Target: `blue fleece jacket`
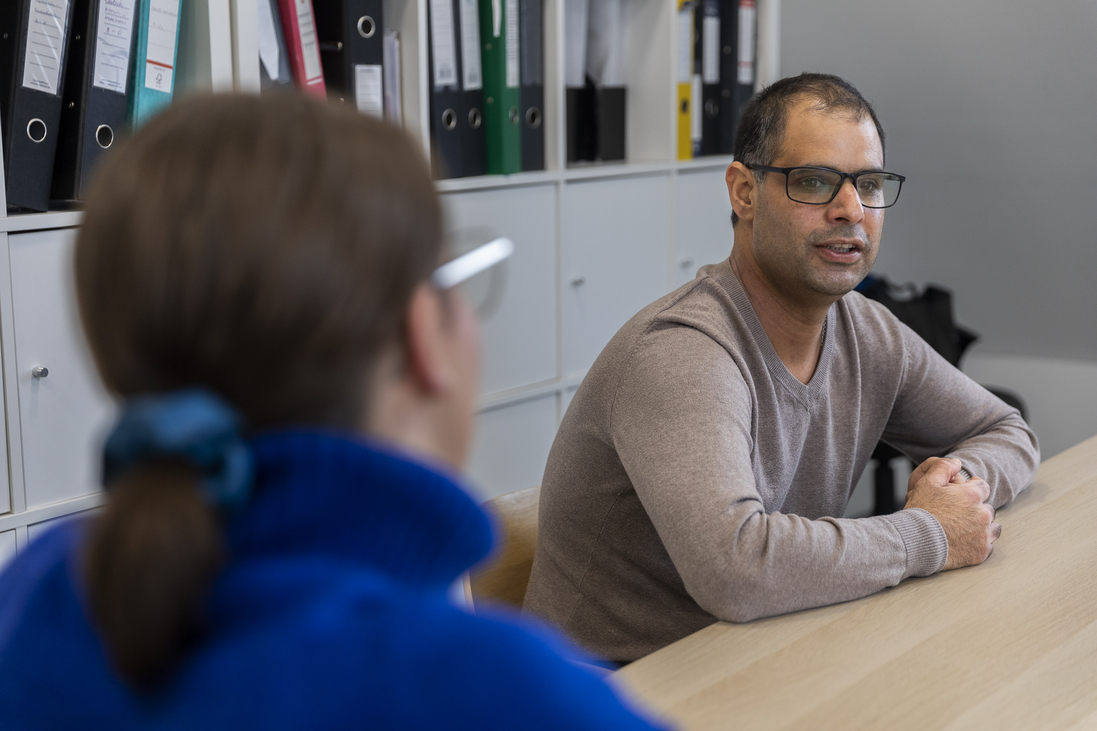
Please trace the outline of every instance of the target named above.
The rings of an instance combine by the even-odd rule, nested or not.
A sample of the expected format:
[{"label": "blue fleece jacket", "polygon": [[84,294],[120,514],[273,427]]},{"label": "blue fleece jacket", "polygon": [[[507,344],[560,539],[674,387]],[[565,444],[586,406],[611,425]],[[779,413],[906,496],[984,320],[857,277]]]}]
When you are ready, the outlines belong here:
[{"label": "blue fleece jacket", "polygon": [[258,467],[255,499],[226,526],[231,559],[210,595],[211,631],[160,692],[137,696],[111,672],[102,644],[86,614],[79,566],[86,521],[67,522],[34,542],[0,577],[0,728],[7,729],[342,729],[652,729],[624,705],[601,680],[564,659],[579,654],[555,634],[512,615],[473,616],[447,603],[446,590],[460,574],[488,554],[492,538],[488,518],[450,477],[352,437],[303,431],[268,433],[251,441]]}]

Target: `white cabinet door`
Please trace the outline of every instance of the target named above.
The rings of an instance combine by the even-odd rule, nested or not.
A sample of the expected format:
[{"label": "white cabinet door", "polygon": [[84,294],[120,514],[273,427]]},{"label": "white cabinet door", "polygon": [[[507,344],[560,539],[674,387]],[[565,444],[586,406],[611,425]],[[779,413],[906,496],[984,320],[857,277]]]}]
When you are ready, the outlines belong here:
[{"label": "white cabinet door", "polygon": [[669,176],[664,174],[629,178],[616,178],[564,184],[561,203],[561,319],[563,376],[588,369],[615,332],[638,311],[667,292],[667,261]]},{"label": "white cabinet door", "polygon": [[477,418],[477,431],[468,473],[471,488],[478,500],[484,500],[541,483],[549,450],[556,433],[557,417],[557,394],[551,394],[484,412]]},{"label": "white cabinet door", "polygon": [[0,533],[0,572],[4,569],[10,561],[14,559],[16,555],[16,536],[14,530],[11,530]]},{"label": "white cabinet door", "polygon": [[[95,372],[80,326],[76,309],[72,267],[74,228],[9,235],[16,362],[25,493],[27,509],[95,492],[100,489],[101,442],[113,416],[113,406]],[[37,367],[49,370],[43,378],[33,375]]]},{"label": "white cabinet door", "polygon": [[497,300],[494,293],[481,319],[482,353],[481,391],[487,394],[551,379],[557,376],[555,184],[448,194],[443,197],[449,227],[455,246],[465,248],[501,235],[511,238],[515,245],[515,252],[504,264],[492,271],[492,286],[500,289]]},{"label": "white cabinet door", "polygon": [[693,279],[701,266],[725,260],[730,256],[733,240],[730,216],[732,211],[722,169],[678,173],[676,188],[674,279],[676,287]]}]

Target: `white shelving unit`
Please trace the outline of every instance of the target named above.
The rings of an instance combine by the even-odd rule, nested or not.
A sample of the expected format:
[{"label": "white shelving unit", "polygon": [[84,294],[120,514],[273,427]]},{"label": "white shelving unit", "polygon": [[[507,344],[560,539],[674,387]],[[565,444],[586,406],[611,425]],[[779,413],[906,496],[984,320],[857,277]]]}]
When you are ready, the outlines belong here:
[{"label": "white shelving unit", "polygon": [[[484,356],[478,433],[469,470],[471,487],[482,499],[537,484],[560,419],[587,369],[613,333],[639,308],[692,278],[698,266],[726,258],[731,248],[730,208],[722,178],[729,156],[677,162],[674,63],[677,44],[675,0],[626,0],[627,163],[569,167],[564,163],[564,0],[544,0],[546,171],[441,181],[437,183],[452,231],[468,229],[511,236],[517,248],[506,268],[502,301],[482,322]],[[0,184],[0,348],[7,450],[0,450],[0,563],[22,548],[44,524],[99,506],[99,446],[115,408],[97,380],[78,324],[71,274],[71,248],[81,214],[75,211],[7,215]],[[259,87],[256,0],[183,0],[177,95],[206,90],[255,92]],[[400,33],[404,125],[429,154],[426,0],[385,0],[384,26]],[[777,79],[778,0],[759,0],[759,83]],[[45,379],[32,374],[38,366],[49,369]]]}]

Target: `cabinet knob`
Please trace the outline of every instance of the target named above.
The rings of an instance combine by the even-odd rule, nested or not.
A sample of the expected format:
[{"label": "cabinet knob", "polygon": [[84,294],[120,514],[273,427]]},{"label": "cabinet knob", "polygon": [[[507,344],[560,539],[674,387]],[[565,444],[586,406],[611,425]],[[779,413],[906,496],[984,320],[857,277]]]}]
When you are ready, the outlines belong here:
[{"label": "cabinet knob", "polygon": [[31,373],[34,378],[46,378],[49,373],[48,368],[41,366],[37,366],[31,369]]},{"label": "cabinet knob", "polygon": [[683,268],[689,268],[693,266],[694,262],[692,257],[687,256],[679,259],[679,266]]},{"label": "cabinet knob", "polygon": [[585,276],[581,274],[575,274],[571,276],[570,282],[571,286],[576,287],[582,286],[585,282]]}]

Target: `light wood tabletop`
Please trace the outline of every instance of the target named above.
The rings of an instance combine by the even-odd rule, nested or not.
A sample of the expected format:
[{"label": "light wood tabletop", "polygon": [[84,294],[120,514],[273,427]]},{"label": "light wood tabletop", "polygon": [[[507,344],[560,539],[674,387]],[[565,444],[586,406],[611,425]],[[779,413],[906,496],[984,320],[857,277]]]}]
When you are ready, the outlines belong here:
[{"label": "light wood tabletop", "polygon": [[1041,464],[1033,485],[997,514],[1003,530],[991,557],[984,564],[905,582],[861,600],[742,624],[717,623],[615,672],[612,681],[684,729],[1078,729],[1097,729],[1097,440],[1096,436]]}]

